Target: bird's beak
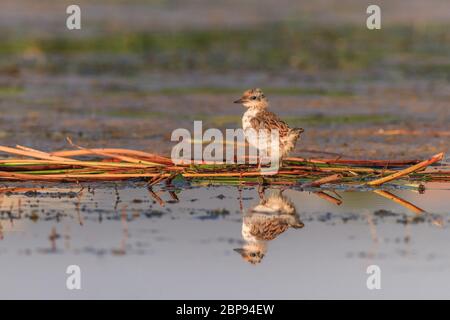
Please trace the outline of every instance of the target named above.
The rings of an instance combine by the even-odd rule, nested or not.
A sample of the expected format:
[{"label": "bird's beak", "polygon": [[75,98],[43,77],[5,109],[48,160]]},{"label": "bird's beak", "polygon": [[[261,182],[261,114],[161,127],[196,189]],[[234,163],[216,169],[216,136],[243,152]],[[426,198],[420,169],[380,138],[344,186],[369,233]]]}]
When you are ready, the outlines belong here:
[{"label": "bird's beak", "polygon": [[242,103],[246,101],[242,98],[239,99],[233,102],[236,103]]},{"label": "bird's beak", "polygon": [[240,248],[235,248],[237,249],[233,249],[233,250],[241,255],[245,252],[244,249]]},{"label": "bird's beak", "polygon": [[304,227],[304,223],[300,221],[292,227],[296,228],[294,229],[299,229]]}]

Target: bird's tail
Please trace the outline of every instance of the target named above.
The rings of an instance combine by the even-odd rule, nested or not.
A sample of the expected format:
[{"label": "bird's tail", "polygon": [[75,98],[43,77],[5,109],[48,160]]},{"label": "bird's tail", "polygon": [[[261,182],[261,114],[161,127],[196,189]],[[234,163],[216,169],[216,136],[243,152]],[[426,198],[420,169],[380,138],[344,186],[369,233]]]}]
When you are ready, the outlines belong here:
[{"label": "bird's tail", "polygon": [[301,134],[302,132],[303,134],[304,130],[303,128],[293,128],[291,132],[297,136],[297,140],[298,138]]},{"label": "bird's tail", "polygon": [[303,128],[295,128],[291,129],[285,141],[284,142],[285,145],[284,148],[283,156],[287,155],[289,152],[295,148],[295,145],[301,134],[302,132],[303,134],[304,130]]},{"label": "bird's tail", "polygon": [[299,229],[304,227],[304,223],[297,217],[297,218],[294,224],[290,225],[294,228],[297,229]]}]

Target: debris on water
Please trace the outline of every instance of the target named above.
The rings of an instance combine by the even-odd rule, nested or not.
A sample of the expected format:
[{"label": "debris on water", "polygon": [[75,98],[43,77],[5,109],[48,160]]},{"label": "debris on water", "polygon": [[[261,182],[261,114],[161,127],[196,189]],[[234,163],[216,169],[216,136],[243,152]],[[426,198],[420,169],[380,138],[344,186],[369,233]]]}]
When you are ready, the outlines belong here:
[{"label": "debris on water", "polygon": [[230,211],[226,209],[222,209],[206,210],[206,215],[198,217],[198,218],[202,220],[211,219],[216,219],[222,217],[222,218],[229,215],[230,213]]},{"label": "debris on water", "polygon": [[52,227],[51,234],[50,232],[49,238],[51,245],[51,249],[52,251],[56,251],[56,240],[60,238],[60,236],[57,232],[55,227]]},{"label": "debris on water", "polygon": [[25,196],[28,197],[36,197],[38,194],[39,193],[35,190],[31,191],[29,191],[25,192]]},{"label": "debris on water", "polygon": [[112,249],[111,252],[113,255],[122,256],[126,254],[126,251],[124,249],[120,249],[120,248],[118,249]]},{"label": "debris on water", "polygon": [[375,216],[383,218],[384,217],[389,217],[398,216],[398,214],[391,211],[390,210],[380,209],[381,210],[376,210],[374,213]]},{"label": "debris on water", "polygon": [[29,216],[30,220],[32,220],[34,222],[38,221],[39,217],[39,216],[36,210],[33,210],[31,214]]},{"label": "debris on water", "polygon": [[341,218],[343,223],[346,223],[350,221],[354,221],[360,219],[360,216],[359,216],[355,214],[350,214],[342,216],[342,218]]},{"label": "debris on water", "polygon": [[419,184],[418,190],[420,194],[424,194],[425,192],[425,185],[421,183],[422,184]]},{"label": "debris on water", "polygon": [[321,215],[316,219],[321,222],[326,222],[331,220],[333,216],[334,215],[330,212],[328,212],[326,213]]},{"label": "debris on water", "polygon": [[145,217],[150,218],[155,218],[155,217],[159,218],[166,214],[165,212],[156,210],[152,210],[150,211],[144,212]]}]

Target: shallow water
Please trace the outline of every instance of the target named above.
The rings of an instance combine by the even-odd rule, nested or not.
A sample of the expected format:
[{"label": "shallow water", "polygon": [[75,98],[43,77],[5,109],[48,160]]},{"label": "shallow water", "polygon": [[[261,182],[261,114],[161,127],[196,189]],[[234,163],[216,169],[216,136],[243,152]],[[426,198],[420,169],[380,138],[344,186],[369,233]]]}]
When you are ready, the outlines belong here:
[{"label": "shallow water", "polygon": [[[402,206],[372,192],[348,191],[325,191],[343,203],[339,206],[320,197],[311,191],[283,190],[283,196],[293,204],[304,227],[300,229],[290,228],[271,241],[267,241],[267,250],[261,262],[253,266],[233,250],[244,245],[241,232],[243,215],[277,191],[269,188],[259,193],[257,187],[213,187],[201,188],[193,186],[180,188],[155,187],[153,197],[145,185],[113,184],[107,185],[43,187],[36,192],[24,189],[1,194],[1,226],[0,255],[2,263],[0,298],[286,298],[387,298],[392,297],[415,298],[437,298],[450,296],[450,254],[448,250],[450,213],[448,204],[449,186],[445,184],[428,184],[423,194],[413,190],[389,190],[394,194],[428,212],[419,215]],[[66,267],[73,264],[79,265],[82,273],[82,290],[66,290]],[[366,268],[374,263],[382,269],[381,290],[368,290]]]}]

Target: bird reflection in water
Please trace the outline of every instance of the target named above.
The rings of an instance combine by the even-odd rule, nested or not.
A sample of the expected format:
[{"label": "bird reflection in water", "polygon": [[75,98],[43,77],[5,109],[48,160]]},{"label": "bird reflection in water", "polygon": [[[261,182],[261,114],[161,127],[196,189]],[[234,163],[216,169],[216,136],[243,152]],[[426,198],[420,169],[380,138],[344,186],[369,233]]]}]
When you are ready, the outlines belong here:
[{"label": "bird reflection in water", "polygon": [[246,261],[252,264],[257,264],[261,262],[267,251],[268,242],[274,239],[291,227],[296,229],[303,228],[304,224],[300,219],[292,202],[278,190],[273,190],[268,197],[264,196],[264,192],[260,192],[261,200],[259,204],[252,208],[246,211],[243,217],[242,230],[242,236],[245,242],[242,248],[233,249]]}]

